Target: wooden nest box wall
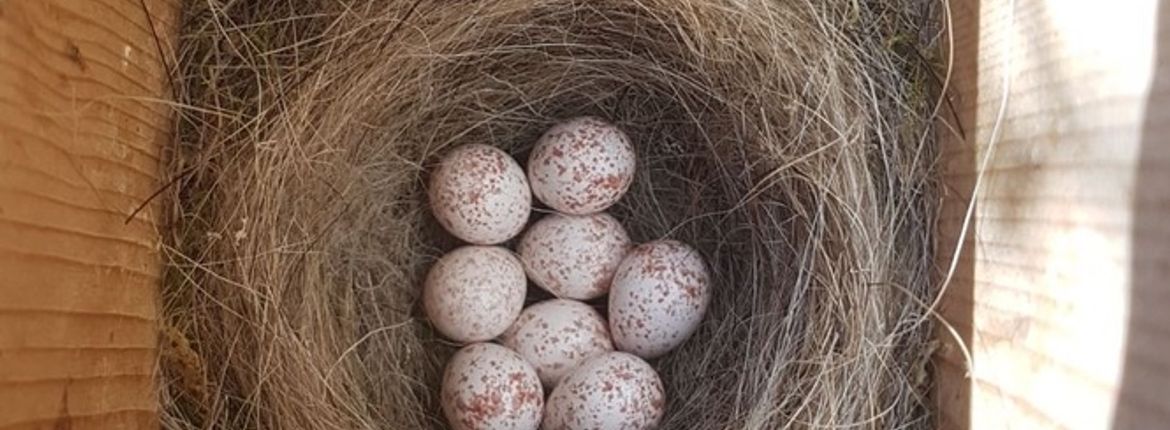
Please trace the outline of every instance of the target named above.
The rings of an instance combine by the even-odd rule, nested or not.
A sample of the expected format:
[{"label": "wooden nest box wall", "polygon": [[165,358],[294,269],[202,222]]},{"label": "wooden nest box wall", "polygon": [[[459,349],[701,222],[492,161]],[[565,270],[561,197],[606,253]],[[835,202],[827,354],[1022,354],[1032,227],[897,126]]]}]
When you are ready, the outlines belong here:
[{"label": "wooden nest box wall", "polygon": [[[940,330],[934,370],[937,426],[944,429],[1060,428],[1162,428],[1170,419],[1170,313],[1162,308],[1170,306],[1170,4],[1149,0],[1109,4],[1052,0],[981,1],[951,0],[954,72],[949,86],[953,104],[942,135],[944,202],[937,234],[940,273],[955,264],[938,310],[955,330]],[[161,280],[160,203],[149,198],[169,180],[158,171],[170,133],[169,79],[179,1],[171,0],[0,0],[0,430],[157,428],[158,285]]]}]

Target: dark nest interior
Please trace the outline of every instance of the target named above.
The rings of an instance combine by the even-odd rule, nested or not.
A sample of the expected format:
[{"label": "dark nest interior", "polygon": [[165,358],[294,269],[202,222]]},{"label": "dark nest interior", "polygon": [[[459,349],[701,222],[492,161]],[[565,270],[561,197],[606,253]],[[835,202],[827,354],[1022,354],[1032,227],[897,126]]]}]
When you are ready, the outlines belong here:
[{"label": "dark nest interior", "polygon": [[179,107],[165,174],[174,181],[164,194],[168,213],[161,394],[165,429],[445,429],[437,398],[441,367],[456,347],[434,333],[419,309],[421,279],[430,263],[457,244],[431,219],[425,196],[426,177],[439,156],[459,144],[482,143],[498,146],[523,161],[538,136],[559,119],[592,114],[615,122],[632,137],[640,167],[631,192],[611,211],[638,242],[670,237],[696,246],[711,266],[714,298],[699,331],[683,346],[652,363],[664,379],[668,400],[663,429],[932,428],[929,358],[934,327],[927,309],[937,291],[933,232],[938,203],[936,123],[945,72],[941,2],[926,0],[505,0],[472,2],[371,0],[194,0],[184,2],[178,60],[173,77]]}]

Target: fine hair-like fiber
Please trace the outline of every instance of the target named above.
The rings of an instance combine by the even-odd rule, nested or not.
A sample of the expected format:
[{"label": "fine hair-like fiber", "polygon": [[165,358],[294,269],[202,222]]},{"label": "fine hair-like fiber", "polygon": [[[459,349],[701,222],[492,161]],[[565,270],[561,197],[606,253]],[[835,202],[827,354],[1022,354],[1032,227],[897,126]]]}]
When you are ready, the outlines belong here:
[{"label": "fine hair-like fiber", "polygon": [[459,144],[484,143],[502,148],[523,163],[537,137],[558,120],[589,114],[615,122],[631,136],[640,166],[632,190],[611,211],[638,242],[669,237],[694,245],[713,272],[713,300],[698,332],[684,345],[652,363],[664,379],[668,402],[662,429],[931,428],[929,360],[933,328],[926,307],[937,293],[933,233],[937,208],[935,116],[941,83],[935,70],[938,4],[925,0],[503,0],[474,2],[369,0],[193,0],[185,2],[174,82],[179,115],[165,173],[174,180],[163,194],[168,207],[162,341],[162,423],[168,429],[445,429],[437,399],[442,366],[456,347],[434,333],[419,309],[421,279],[432,261],[457,244],[430,217],[425,196],[426,176],[440,155]]}]

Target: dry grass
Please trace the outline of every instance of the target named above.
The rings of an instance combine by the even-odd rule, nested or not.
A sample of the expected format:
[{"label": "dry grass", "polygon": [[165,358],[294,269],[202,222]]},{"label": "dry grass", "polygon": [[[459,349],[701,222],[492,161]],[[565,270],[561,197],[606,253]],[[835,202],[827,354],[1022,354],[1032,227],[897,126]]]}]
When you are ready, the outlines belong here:
[{"label": "dry grass", "polygon": [[925,0],[578,0],[540,1],[194,0],[186,2],[177,88],[183,106],[171,160],[169,270],[164,292],[164,427],[174,429],[215,428],[314,429],[443,428],[436,402],[439,373],[453,347],[436,337],[418,311],[419,281],[429,263],[453,244],[428,216],[423,189],[428,165],[452,146],[474,142],[498,145],[523,160],[536,137],[557,119],[588,113],[613,120],[628,131],[639,150],[640,173],[630,194],[613,211],[638,241],[670,236],[698,246],[713,268],[716,296],[700,331],[681,348],[656,362],[670,396],[664,429],[930,428],[926,363],[932,331],[921,302],[932,302],[932,225],[936,210],[933,68],[923,57],[933,53],[936,4]]}]

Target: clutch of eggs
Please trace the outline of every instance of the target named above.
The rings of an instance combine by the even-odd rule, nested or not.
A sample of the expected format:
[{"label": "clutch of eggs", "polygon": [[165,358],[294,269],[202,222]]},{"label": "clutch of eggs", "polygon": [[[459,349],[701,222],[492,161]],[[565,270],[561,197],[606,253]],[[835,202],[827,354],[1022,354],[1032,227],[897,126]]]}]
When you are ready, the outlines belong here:
[{"label": "clutch of eggs", "polygon": [[[428,195],[436,221],[454,236],[469,244],[443,255],[427,273],[422,296],[423,309],[438,333],[464,346],[446,365],[441,388],[441,405],[451,426],[456,429],[506,428],[517,429],[653,428],[661,419],[666,404],[663,383],[646,360],[657,358],[682,344],[698,328],[710,300],[711,278],[697,250],[675,240],[659,240],[634,246],[622,225],[604,210],[617,203],[633,183],[636,160],[628,136],[614,125],[593,117],[579,117],[557,124],[541,136],[528,159],[527,173],[505,152],[487,145],[462,145],[443,156],[429,181]],[[499,245],[521,234],[528,222],[534,196],[554,211],[529,226],[517,243],[516,253]],[[523,308],[528,280],[557,297]],[[597,299],[607,295],[608,319],[583,300]]]}]

